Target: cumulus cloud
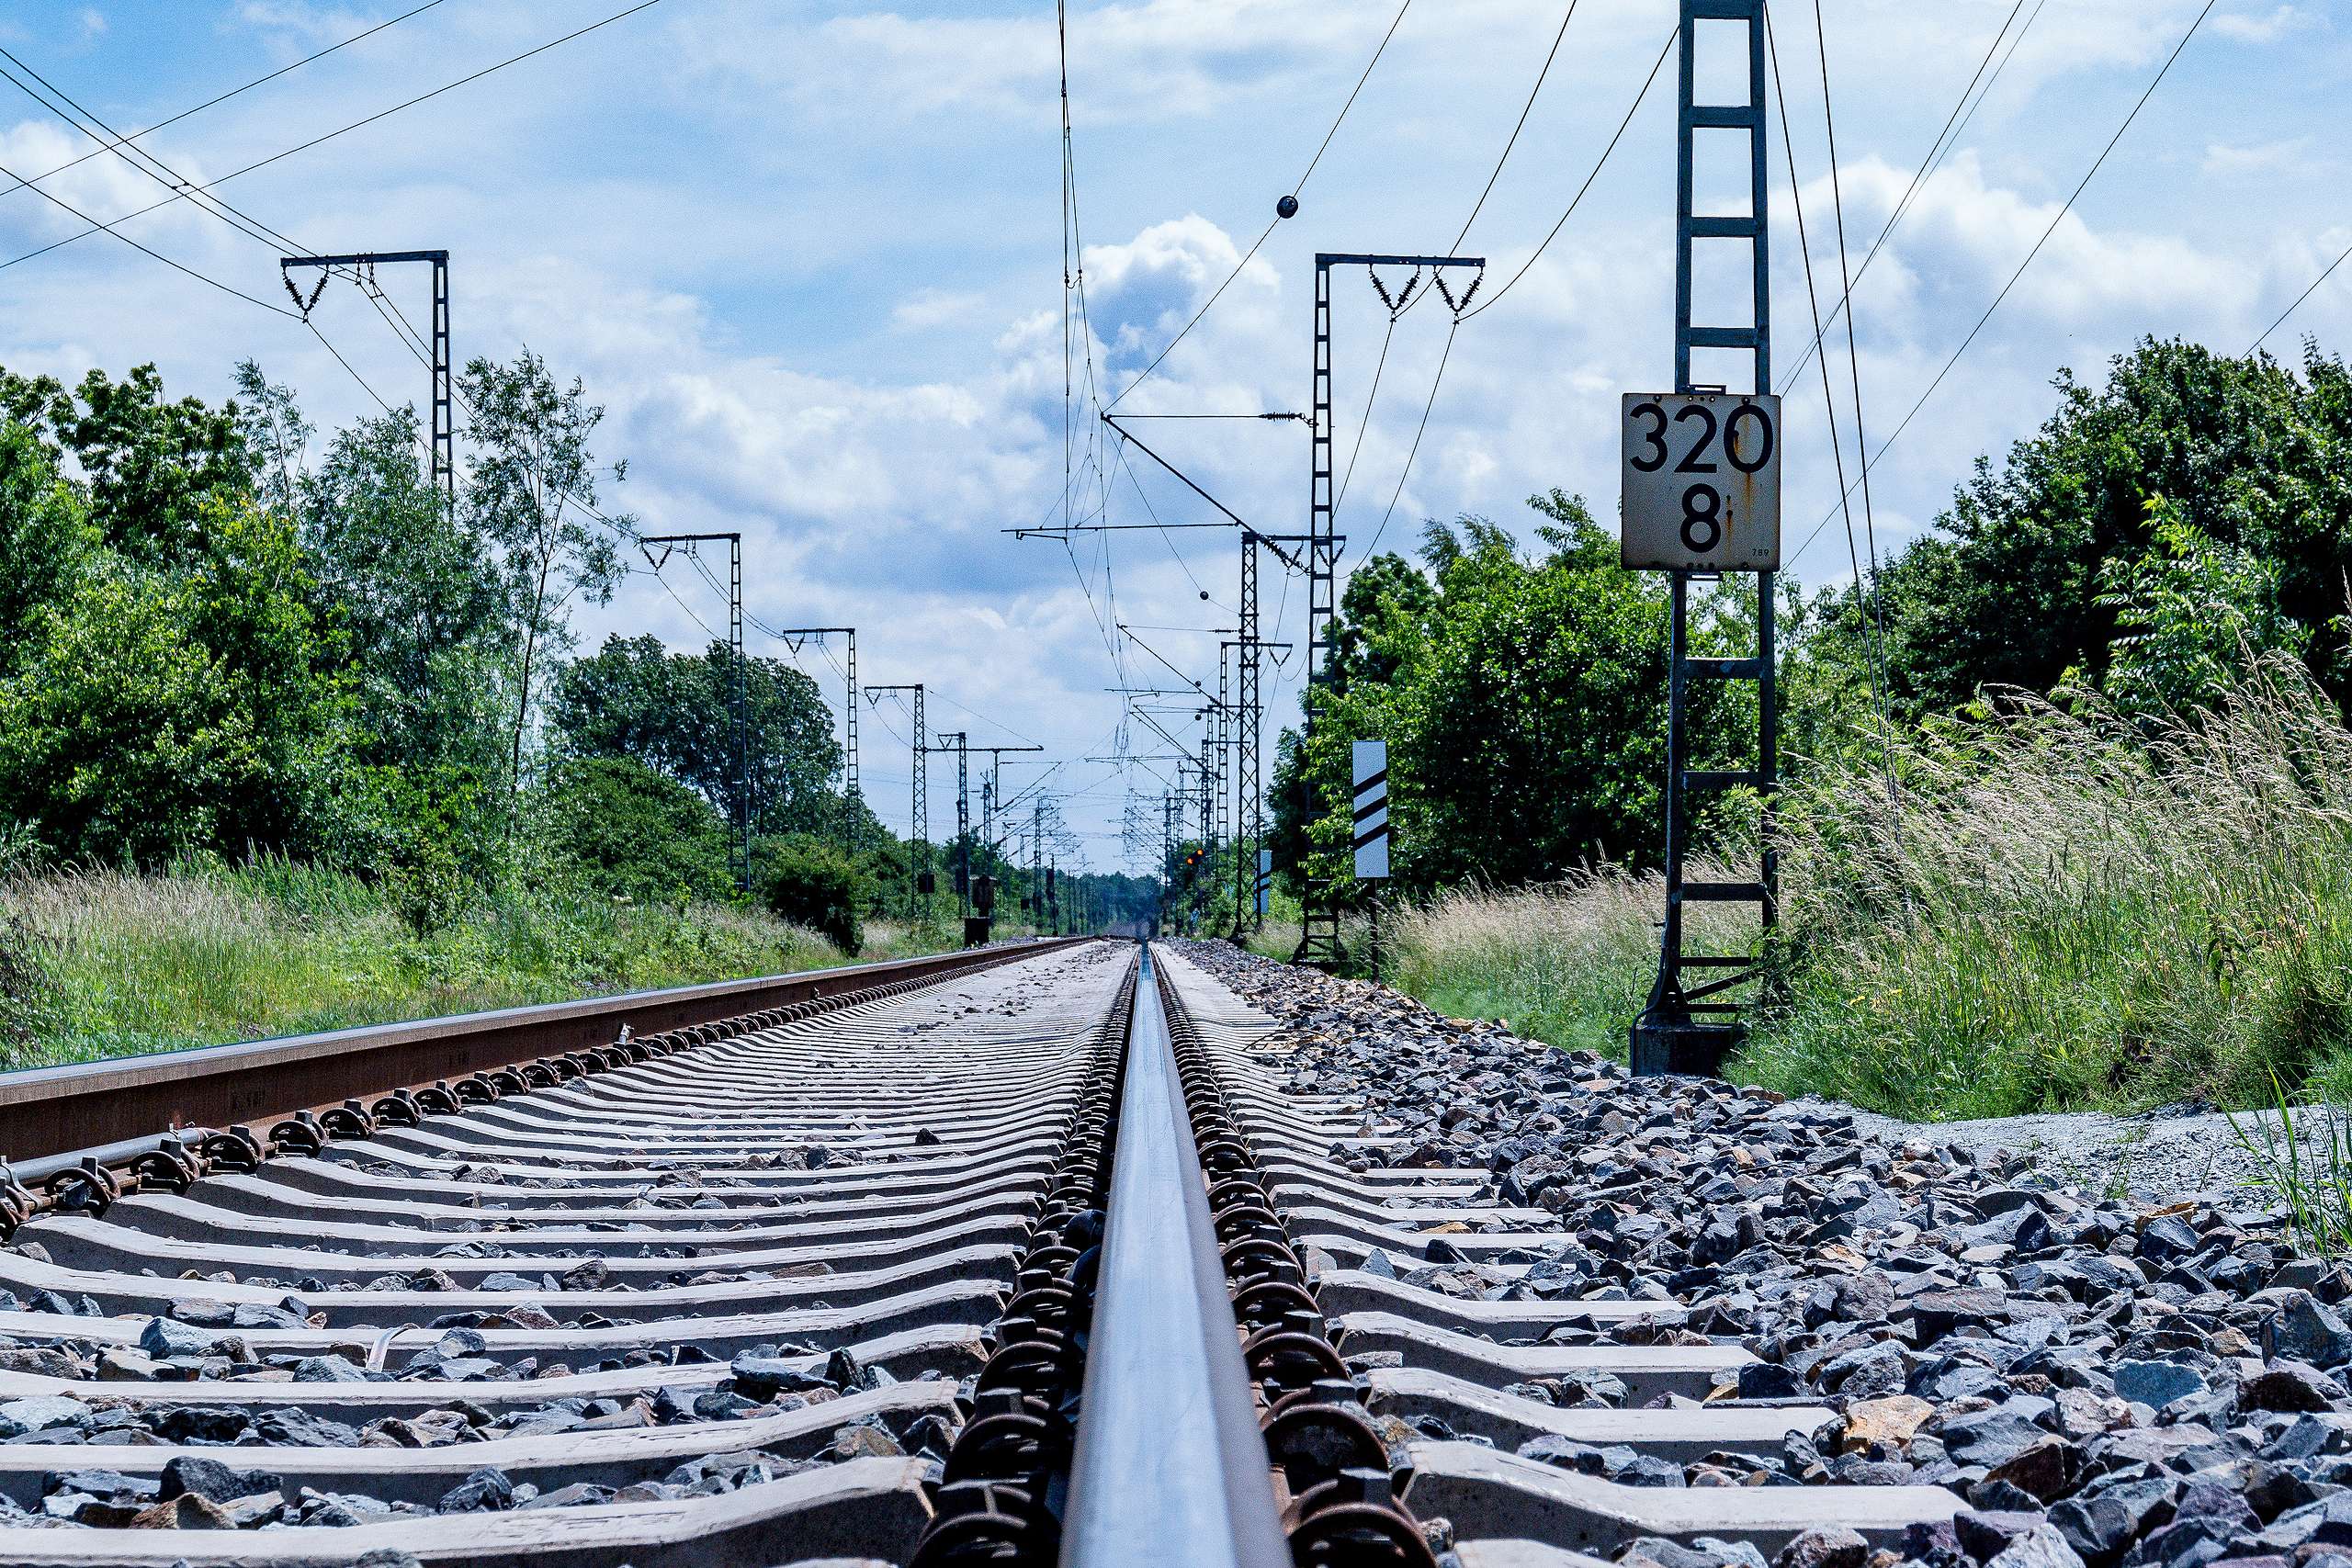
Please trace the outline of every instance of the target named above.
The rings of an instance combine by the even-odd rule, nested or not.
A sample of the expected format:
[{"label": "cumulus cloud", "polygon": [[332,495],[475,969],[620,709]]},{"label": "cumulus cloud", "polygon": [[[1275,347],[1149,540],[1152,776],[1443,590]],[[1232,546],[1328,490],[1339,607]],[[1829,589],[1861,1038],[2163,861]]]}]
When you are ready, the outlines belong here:
[{"label": "cumulus cloud", "polygon": [[916,291],[899,303],[892,311],[892,325],[901,331],[925,331],[945,326],[977,323],[982,318],[987,300],[979,292],[926,288]]},{"label": "cumulus cloud", "polygon": [[2235,177],[2309,166],[2312,143],[2310,137],[2297,137],[2238,145],[2216,142],[2208,144],[2199,167],[2205,175],[2224,177]]},{"label": "cumulus cloud", "polygon": [[2219,35],[2246,43],[2266,44],[2275,42],[2290,33],[2321,25],[2321,19],[2295,5],[2280,4],[2265,14],[2224,13],[2212,18],[2211,25]]}]

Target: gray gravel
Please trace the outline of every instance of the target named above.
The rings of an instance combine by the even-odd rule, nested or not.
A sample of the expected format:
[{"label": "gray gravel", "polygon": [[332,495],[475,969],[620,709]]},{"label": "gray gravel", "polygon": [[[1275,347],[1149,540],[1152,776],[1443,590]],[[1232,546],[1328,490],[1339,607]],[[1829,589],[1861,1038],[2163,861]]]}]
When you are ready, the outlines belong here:
[{"label": "gray gravel", "polygon": [[[2131,1117],[2097,1113],[2052,1114],[1936,1123],[1907,1122],[1811,1096],[1791,1101],[1791,1107],[1850,1114],[1862,1132],[1894,1143],[1917,1137],[1978,1153],[2003,1150],[2032,1155],[2044,1174],[2089,1192],[2155,1200],[2188,1194],[2245,1195],[2257,1186],[2261,1162],[2244,1140],[2279,1136],[2281,1120],[2274,1111],[2222,1113],[2207,1108],[2171,1108]],[[2306,1157],[2325,1160],[2323,1112],[2298,1112],[2295,1130]]]},{"label": "gray gravel", "polygon": [[[1715,1453],[1690,1465],[1539,1435],[1520,1446],[1521,1457],[1637,1486],[1925,1484],[1948,1488],[1968,1505],[1951,1526],[1915,1527],[1897,1551],[1875,1552],[1849,1530],[1808,1531],[1771,1568],[2352,1568],[2352,1270],[2297,1254],[2276,1203],[2251,1187],[2228,1121],[2207,1114],[1915,1128],[1707,1079],[1637,1078],[1588,1053],[1553,1051],[1493,1023],[1449,1020],[1395,992],[1256,960],[1220,943],[1187,952],[1281,1026],[1252,1052],[1281,1089],[1361,1106],[1361,1121],[1329,1152],[1347,1167],[1483,1170],[1492,1198],[1552,1216],[1545,1231],[1483,1220],[1434,1228],[1364,1266],[1418,1289],[1469,1300],[1552,1299],[1564,1310],[1546,1344],[1742,1344],[1758,1359],[1719,1378],[1710,1401],[1816,1401],[1838,1414],[1771,1452]],[[1645,1568],[1765,1568],[1749,1548],[1639,1540],[1620,1559]],[[1623,1405],[1629,1391],[1612,1378],[1516,1382],[1501,1393],[1556,1406]],[[1575,1302],[1657,1303],[1632,1322],[1577,1321]],[[1454,1245],[1464,1229],[1526,1237],[1505,1251]],[[1412,1424],[1430,1438],[1461,1437],[1426,1415]]]}]

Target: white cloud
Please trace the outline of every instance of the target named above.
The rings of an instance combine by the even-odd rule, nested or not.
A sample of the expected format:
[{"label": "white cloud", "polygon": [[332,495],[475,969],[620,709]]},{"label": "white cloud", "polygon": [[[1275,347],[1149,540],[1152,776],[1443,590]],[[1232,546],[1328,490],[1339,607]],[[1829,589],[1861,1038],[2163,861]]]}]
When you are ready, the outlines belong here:
[{"label": "white cloud", "polygon": [[[1864,322],[1879,333],[1912,337],[1975,319],[2046,234],[2050,236],[2002,309],[2018,315],[2037,314],[2077,327],[2098,321],[2152,321],[2218,299],[2244,298],[2252,277],[2245,268],[2178,236],[2095,229],[2077,209],[2061,213],[2060,201],[2030,199],[2013,188],[1992,184],[1974,152],[1957,154],[1920,187],[1894,238],[1857,289]],[[1860,233],[1875,235],[1910,186],[1911,175],[1872,156],[1842,171],[1849,220]],[[1808,214],[1827,212],[1833,193],[1826,178],[1805,187]],[[1834,245],[1815,265],[1836,270]],[[1812,230],[1817,249],[1828,238],[1816,220]]]},{"label": "white cloud", "polygon": [[2278,40],[2290,32],[2321,25],[2321,20],[2293,4],[2280,4],[2265,15],[2226,13],[2214,17],[2210,24],[2220,36],[2252,44],[2267,44]]},{"label": "white cloud", "polygon": [[891,324],[899,331],[925,331],[950,325],[975,325],[982,315],[987,302],[986,296],[975,291],[959,291],[925,288],[906,298],[892,310]]},{"label": "white cloud", "polygon": [[[97,142],[52,120],[26,120],[0,130],[0,165],[36,184],[32,191],[13,186],[0,196],[0,242],[12,254],[89,228],[75,212],[104,220],[154,205],[169,194],[164,186],[115,155],[86,156],[98,149]],[[188,204],[180,201],[124,227],[123,232],[153,244],[167,237],[175,243],[209,221]],[[83,254],[124,245],[122,240],[96,233],[75,243]],[[175,171],[199,184],[206,178],[201,164],[166,153]]]},{"label": "white cloud", "polygon": [[2298,137],[2239,145],[2216,142],[2208,144],[2199,168],[2205,175],[2227,178],[2309,166],[2312,140],[2308,136]]},{"label": "white cloud", "polygon": [[[698,71],[782,88],[808,102],[864,114],[883,104],[898,117],[961,109],[1021,119],[1051,118],[1057,100],[1057,46],[1052,17],[1042,12],[1010,18],[910,15],[894,9],[833,17],[813,25],[775,17],[771,6],[737,2],[696,16],[681,26],[689,63]],[[1145,0],[1080,12],[1071,46],[1073,99],[1088,124],[1204,114],[1327,59],[1367,49],[1385,28],[1388,18],[1371,6],[1333,6],[1317,0]],[[1495,0],[1455,1],[1456,13],[1496,9]]]}]

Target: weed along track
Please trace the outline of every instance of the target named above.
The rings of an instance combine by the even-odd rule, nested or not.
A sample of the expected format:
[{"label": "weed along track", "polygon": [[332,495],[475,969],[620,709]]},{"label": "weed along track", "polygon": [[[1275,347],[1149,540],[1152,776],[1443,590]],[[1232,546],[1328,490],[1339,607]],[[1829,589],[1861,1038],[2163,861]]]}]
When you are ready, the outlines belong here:
[{"label": "weed along track", "polygon": [[[1530,1568],[1612,1561],[1802,1568],[2199,1568],[2223,1560],[2351,1557],[2352,1399],[2330,1370],[2352,1361],[2344,1274],[2292,1258],[2264,1216],[2191,1203],[2143,1212],[2040,1183],[2020,1165],[1861,1138],[1846,1119],[1701,1079],[1647,1080],[1426,1012],[1392,993],[1204,947],[1084,941],[803,978],[806,998],[744,1012],[726,987],[662,1004],[705,1014],[623,1037],[631,998],[541,1022],[576,1033],[608,1006],[609,1041],[403,1083],[431,1029],[345,1040],[335,1072],[383,1077],[346,1100],[46,1156],[17,1168],[0,1283],[0,1562],[30,1563],[968,1564]],[[82,1094],[204,1100],[207,1072],[267,1074],[267,1046],[110,1068]],[[76,1126],[110,1125],[126,1114],[40,1078],[16,1080]]]}]

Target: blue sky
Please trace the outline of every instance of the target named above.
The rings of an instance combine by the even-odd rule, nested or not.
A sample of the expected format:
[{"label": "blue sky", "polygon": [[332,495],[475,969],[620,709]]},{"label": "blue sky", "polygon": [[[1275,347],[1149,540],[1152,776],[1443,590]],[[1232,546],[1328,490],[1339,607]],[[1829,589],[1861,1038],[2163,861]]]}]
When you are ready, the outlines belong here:
[{"label": "blue sky", "polygon": [[[1114,748],[1123,705],[1102,688],[1157,668],[1102,626],[1230,626],[1235,550],[1222,534],[1124,534],[1076,555],[999,532],[1057,514],[1062,491],[1058,122],[1051,6],[667,0],[555,51],[224,185],[226,199],[318,249],[450,248],[460,355],[538,350],[611,407],[603,455],[630,459],[631,480],[605,498],[664,529],[743,528],[752,614],[773,625],[858,624],[865,679],[933,684],[935,726],[1046,742],[1096,865],[1115,864],[1129,792],[1160,789],[1146,771],[1079,762]],[[2341,153],[2324,128],[2345,98],[2352,50],[2324,5],[2221,0],[2078,206],[1874,475],[1881,547],[1926,527],[1973,461],[2036,426],[2061,367],[2090,375],[2142,334],[2182,334],[2240,353],[2352,238]],[[1394,0],[1073,0],[1069,26],[1073,113],[1097,381],[1122,388],[1227,275],[1295,179],[1396,11]],[[1422,516],[1474,512],[1521,525],[1528,493],[1557,484],[1613,511],[1616,395],[1670,381],[1670,72],[1554,244],[1505,300],[1461,329],[1409,475],[1403,469],[1447,333],[1437,309],[1408,313],[1392,341],[1340,526],[1363,547],[1398,493],[1383,547],[1409,543]],[[1468,216],[1560,25],[1566,0],[1417,0],[1304,192],[1301,217],[1281,226],[1200,326],[1123,407],[1162,413],[1302,408],[1314,250],[1442,249]],[[1907,413],[2030,249],[2205,0],[2026,0],[2024,40],[1858,291],[1864,409],[1875,443]],[[235,360],[252,355],[329,426],[373,404],[305,330],[99,235],[0,271],[0,364],[69,376],[155,361],[174,390],[221,397]],[[0,43],[119,130],[146,126],[415,6],[273,0],[36,1],[0,17]],[[394,28],[163,130],[141,145],[203,182],[610,15],[626,0],[444,0]],[[1823,0],[1849,237],[1857,257],[1894,209],[2015,0]],[[1669,0],[1579,0],[1544,90],[1464,247],[1515,273],[1588,175],[1673,23]],[[1262,527],[1304,525],[1306,442],[1297,425],[1159,424],[1165,451]],[[1825,288],[1838,271],[1812,7],[1787,0],[1775,15],[1815,265]],[[264,300],[282,301],[274,252],[182,202],[124,226],[141,244]],[[394,401],[422,398],[421,371],[357,294],[332,289],[314,319],[360,377]],[[1818,378],[1791,391],[1787,511],[1792,548],[1835,499]],[[1352,446],[1385,318],[1359,274],[1338,291],[1339,434]],[[29,176],[92,150],[79,134],[1,83],[0,166]],[[1805,282],[1776,125],[1774,315],[1784,371],[1807,338]],[[100,156],[43,184],[62,202],[112,219],[164,194],[117,157]],[[581,626],[702,639],[689,611],[643,577]],[[1202,509],[1138,459],[1110,499],[1114,522],[1198,520]],[[0,243],[17,256],[79,226],[21,188],[0,199]],[[2271,344],[2341,345],[2352,321],[2348,266]],[[903,824],[907,754],[884,724],[867,724],[867,789],[888,819]],[[1214,683],[1215,637],[1164,631],[1145,640]],[[1795,565],[1809,583],[1845,573],[1845,535],[1833,525]],[[674,581],[694,615],[719,626],[724,608],[690,571]],[[1295,637],[1304,597],[1267,579]],[[423,318],[422,276],[385,280]],[[934,768],[933,827],[953,818]]]}]

